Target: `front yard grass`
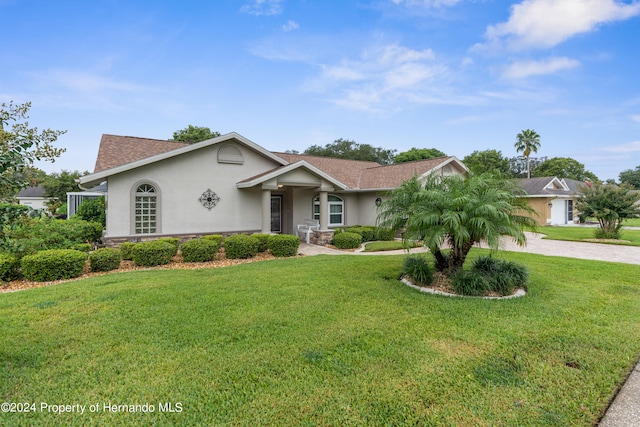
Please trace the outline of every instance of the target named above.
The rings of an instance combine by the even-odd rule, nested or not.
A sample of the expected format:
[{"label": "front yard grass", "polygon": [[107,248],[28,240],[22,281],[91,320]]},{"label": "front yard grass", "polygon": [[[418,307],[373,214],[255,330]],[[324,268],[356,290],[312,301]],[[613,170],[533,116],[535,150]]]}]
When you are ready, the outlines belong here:
[{"label": "front yard grass", "polygon": [[[218,269],[143,271],[113,274],[0,296],[0,393],[3,402],[65,404],[100,405],[96,413],[0,413],[1,425],[281,425],[450,425],[593,426],[640,356],[640,266],[511,253],[504,253],[505,258],[527,265],[530,270],[529,293],[525,297],[507,300],[449,298],[419,293],[398,282],[404,256],[321,256],[270,261]],[[148,413],[107,412],[103,405],[142,405],[147,403],[155,409]],[[161,412],[160,403],[180,404],[181,412]],[[471,258],[487,251],[472,249]]]},{"label": "front yard grass", "polygon": [[402,250],[414,248],[423,246],[421,243],[415,242],[389,241],[375,241],[365,243],[365,247],[364,252],[376,252],[385,251]]},{"label": "front yard grass", "polygon": [[[595,238],[594,233],[596,229],[592,227],[576,226],[546,226],[537,228],[536,232],[546,235],[545,238],[553,240],[578,241],[593,242]],[[621,239],[617,241],[610,240],[602,241],[602,243],[632,246],[640,246],[640,230],[635,230],[621,229]]]}]

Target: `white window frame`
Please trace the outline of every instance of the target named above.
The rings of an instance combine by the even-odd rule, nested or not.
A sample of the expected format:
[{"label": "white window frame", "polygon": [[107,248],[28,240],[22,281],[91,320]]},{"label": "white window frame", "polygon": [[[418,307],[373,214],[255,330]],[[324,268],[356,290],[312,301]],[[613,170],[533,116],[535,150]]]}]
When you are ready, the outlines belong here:
[{"label": "white window frame", "polygon": [[148,181],[143,181],[135,184],[132,189],[132,234],[139,235],[156,234],[160,233],[160,198],[159,187],[155,184]]},{"label": "white window frame", "polygon": [[[344,226],[345,208],[345,203],[344,198],[333,194],[329,194],[328,197],[328,227],[335,226]],[[312,210],[313,216],[312,214],[313,219],[320,220],[320,206],[319,195],[316,195],[313,199]],[[336,215],[340,215],[340,222],[332,222],[332,216]],[[340,212],[332,212],[332,207],[340,207]]]}]

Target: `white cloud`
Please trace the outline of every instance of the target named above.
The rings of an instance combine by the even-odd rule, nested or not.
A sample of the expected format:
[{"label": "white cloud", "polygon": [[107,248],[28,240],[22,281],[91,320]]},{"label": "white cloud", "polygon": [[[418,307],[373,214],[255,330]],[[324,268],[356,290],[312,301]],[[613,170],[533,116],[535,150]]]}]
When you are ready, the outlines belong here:
[{"label": "white cloud", "polygon": [[288,20],[286,24],[282,26],[283,31],[287,32],[299,29],[299,24],[296,22],[292,20]]},{"label": "white cloud", "polygon": [[254,0],[250,3],[245,5],[240,8],[241,12],[246,13],[257,16],[268,16],[277,15],[282,13],[282,9],[281,4],[284,0]]},{"label": "white cloud", "polygon": [[509,21],[489,26],[486,32],[486,36],[490,44],[504,42],[509,48],[517,50],[531,48],[549,48],[559,44],[575,35],[592,31],[605,23],[628,19],[640,14],[640,3],[636,0],[629,4],[614,0],[527,0],[512,6]]},{"label": "white cloud", "polygon": [[620,153],[625,153],[640,152],[640,141],[634,141],[629,143],[616,146],[606,147],[602,149],[609,152]]},{"label": "white cloud", "polygon": [[503,73],[503,77],[509,79],[522,79],[530,76],[551,74],[563,70],[574,68],[580,65],[579,61],[570,58],[562,57],[553,57],[540,61],[523,61],[515,62],[508,66]]},{"label": "white cloud", "polygon": [[639,122],[640,124],[640,114],[635,114],[637,115],[631,115],[631,120],[635,122]]}]

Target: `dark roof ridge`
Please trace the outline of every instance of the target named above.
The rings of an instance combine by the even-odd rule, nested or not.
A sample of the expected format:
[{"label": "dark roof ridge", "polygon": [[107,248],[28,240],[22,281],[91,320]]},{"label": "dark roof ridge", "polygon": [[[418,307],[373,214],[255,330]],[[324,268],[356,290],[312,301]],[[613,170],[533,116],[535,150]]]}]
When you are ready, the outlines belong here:
[{"label": "dark roof ridge", "polygon": [[443,159],[448,159],[456,156],[437,156],[439,157],[435,157],[427,159],[421,159],[398,163],[393,163],[385,165],[380,164],[379,166],[374,166],[367,169],[372,169],[380,167],[386,167],[395,166],[406,165],[414,163],[429,161]]}]

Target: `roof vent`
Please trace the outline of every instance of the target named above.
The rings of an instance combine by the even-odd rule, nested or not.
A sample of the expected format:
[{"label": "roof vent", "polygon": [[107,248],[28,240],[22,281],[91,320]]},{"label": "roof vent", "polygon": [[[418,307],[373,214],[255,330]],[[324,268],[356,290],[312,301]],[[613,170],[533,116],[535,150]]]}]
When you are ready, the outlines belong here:
[{"label": "roof vent", "polygon": [[219,148],[217,159],[218,163],[239,164],[243,164],[244,160],[242,154],[239,149],[235,146],[231,145],[225,145]]}]

